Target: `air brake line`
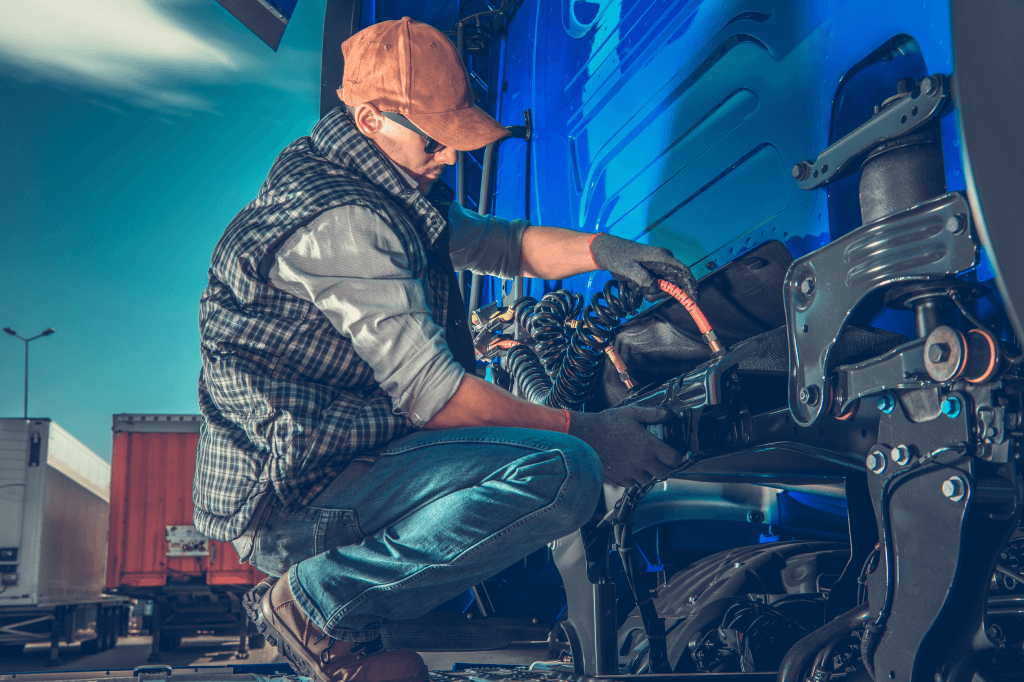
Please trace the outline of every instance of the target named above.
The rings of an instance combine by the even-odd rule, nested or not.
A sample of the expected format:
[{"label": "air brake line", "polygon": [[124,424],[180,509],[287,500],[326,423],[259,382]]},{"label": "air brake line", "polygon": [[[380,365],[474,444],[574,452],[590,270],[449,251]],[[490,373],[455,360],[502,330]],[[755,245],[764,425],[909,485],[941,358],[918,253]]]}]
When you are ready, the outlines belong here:
[{"label": "air brake line", "polygon": [[701,333],[704,340],[716,355],[724,350],[708,320],[699,307],[681,288],[665,280],[660,279],[656,281],[660,288],[680,303],[693,319]]}]

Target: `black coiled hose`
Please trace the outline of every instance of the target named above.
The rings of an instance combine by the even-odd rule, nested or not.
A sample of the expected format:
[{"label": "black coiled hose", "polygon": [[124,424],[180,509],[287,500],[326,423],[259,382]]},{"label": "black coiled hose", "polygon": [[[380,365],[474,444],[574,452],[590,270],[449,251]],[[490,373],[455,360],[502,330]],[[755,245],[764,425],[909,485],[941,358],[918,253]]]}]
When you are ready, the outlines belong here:
[{"label": "black coiled hose", "polygon": [[535,352],[526,345],[520,344],[509,350],[505,357],[505,368],[509,373],[518,388],[521,395],[531,402],[539,404],[544,404],[551,392],[552,384]]},{"label": "black coiled hose", "polygon": [[[625,318],[635,313],[644,299],[642,294],[625,281],[609,280],[603,289],[592,296],[590,305],[582,311],[582,297],[563,289],[548,294],[539,302],[530,297],[522,297],[513,303],[514,319],[535,341],[536,353],[527,353],[517,345],[506,357],[506,367],[528,400],[553,407],[579,410],[592,395],[602,366],[604,349],[611,343],[615,331]],[[583,313],[570,338],[566,339],[566,324]],[[542,381],[537,369],[542,366],[546,381]]]},{"label": "black coiled hose", "polygon": [[566,290],[562,289],[546,294],[534,307],[533,314],[528,321],[527,329],[535,341],[534,348],[549,377],[555,375],[561,366],[569,344],[566,333],[566,324],[577,317],[582,307],[582,295],[572,294]]},{"label": "black coiled hose", "polygon": [[615,331],[621,324],[623,320],[636,312],[643,300],[643,295],[626,281],[609,280],[603,289],[592,296],[590,305],[582,311],[582,317],[569,342],[569,347],[554,382],[549,405],[578,411],[592,395],[603,364],[604,349],[613,341]]}]

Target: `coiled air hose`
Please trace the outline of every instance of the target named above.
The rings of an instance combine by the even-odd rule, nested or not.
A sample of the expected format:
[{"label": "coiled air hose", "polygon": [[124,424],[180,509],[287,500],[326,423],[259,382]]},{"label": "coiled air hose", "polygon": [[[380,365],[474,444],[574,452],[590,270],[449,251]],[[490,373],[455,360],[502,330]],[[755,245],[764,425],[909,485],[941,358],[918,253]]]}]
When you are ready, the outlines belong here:
[{"label": "coiled air hose", "polygon": [[[524,397],[532,402],[577,411],[591,398],[607,351],[619,325],[638,310],[643,298],[640,290],[627,281],[609,280],[603,289],[592,296],[590,305],[581,310],[582,297],[562,289],[546,294],[540,302],[530,297],[522,297],[512,304],[514,320],[534,338],[536,351],[521,343],[505,339],[495,343],[508,351],[504,361],[506,367]],[[658,279],[659,287],[682,304],[696,324],[714,354],[723,351],[710,324],[698,306],[683,290],[669,282]],[[575,326],[571,335],[566,341],[566,326]]]}]

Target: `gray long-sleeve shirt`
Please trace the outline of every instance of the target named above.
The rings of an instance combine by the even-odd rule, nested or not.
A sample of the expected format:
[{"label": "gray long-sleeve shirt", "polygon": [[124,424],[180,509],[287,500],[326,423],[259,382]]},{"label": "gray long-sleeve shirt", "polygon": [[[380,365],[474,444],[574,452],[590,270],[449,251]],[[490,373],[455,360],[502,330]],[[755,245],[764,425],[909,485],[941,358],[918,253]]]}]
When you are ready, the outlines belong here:
[{"label": "gray long-sleeve shirt", "polygon": [[[459,386],[465,371],[452,357],[438,323],[431,318],[423,286],[409,269],[409,258],[383,220],[367,208],[346,205],[326,212],[288,239],[278,251],[269,277],[273,286],[315,304],[343,335],[351,339],[357,354],[373,368],[376,380],[392,398],[395,414],[406,414],[416,426],[423,426],[448,402]],[[454,269],[508,278],[518,275],[522,235],[530,222],[482,216],[453,202],[448,216],[451,224],[450,251]]]}]

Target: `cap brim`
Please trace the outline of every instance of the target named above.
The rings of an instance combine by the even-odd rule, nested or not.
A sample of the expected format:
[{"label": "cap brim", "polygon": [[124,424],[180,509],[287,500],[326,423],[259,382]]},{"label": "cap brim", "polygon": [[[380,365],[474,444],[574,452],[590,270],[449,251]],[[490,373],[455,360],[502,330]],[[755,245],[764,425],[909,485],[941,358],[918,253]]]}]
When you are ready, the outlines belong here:
[{"label": "cap brim", "polygon": [[481,148],[510,135],[508,130],[480,108],[474,105],[465,108],[447,112],[431,114],[416,114],[407,116],[414,124],[434,139],[446,146],[461,151],[471,151]]}]

